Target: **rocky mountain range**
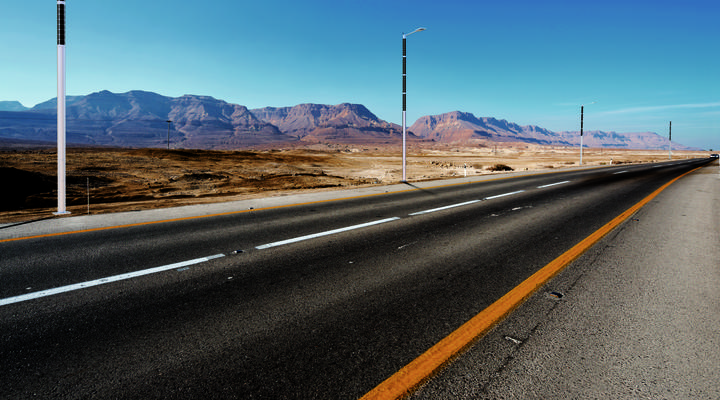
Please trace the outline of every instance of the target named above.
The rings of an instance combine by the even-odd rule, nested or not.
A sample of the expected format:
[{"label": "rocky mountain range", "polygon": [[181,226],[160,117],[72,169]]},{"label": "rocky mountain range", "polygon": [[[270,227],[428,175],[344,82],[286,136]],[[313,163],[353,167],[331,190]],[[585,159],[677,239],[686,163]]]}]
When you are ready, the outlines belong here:
[{"label": "rocky mountain range", "polygon": [[251,112],[260,119],[276,126],[285,134],[292,135],[305,142],[324,141],[358,144],[382,141],[389,142],[401,137],[402,127],[379,119],[363,105],[345,103],[337,105],[303,104],[292,107],[268,107],[257,109],[252,109]]},{"label": "rocky mountain range", "polygon": [[[162,147],[167,144],[168,128],[170,128],[171,142],[175,147],[194,148],[237,148],[281,141],[289,139],[276,127],[258,119],[244,106],[229,103],[206,96],[194,96],[188,95],[175,98],[163,96],[152,92],[135,91],[119,94],[103,91],[84,96],[70,96],[66,97],[67,142],[73,144],[130,147]],[[56,141],[56,98],[23,112],[0,112],[0,137],[41,141]]]},{"label": "rocky mountain range", "polygon": [[468,142],[466,143],[491,141],[498,142],[524,142],[548,145],[573,145],[570,141],[554,132],[535,126],[522,126],[503,120],[499,120],[490,117],[478,118],[471,113],[457,111],[438,115],[420,117],[409,129],[419,136],[441,142]]},{"label": "rocky mountain range", "polygon": [[[250,110],[246,107],[207,96],[187,95],[173,98],[147,91],[132,91],[125,93],[102,91],[83,96],[66,96],[68,144],[128,147],[164,147],[168,145],[168,135],[171,148],[229,149],[314,143],[372,144],[397,143],[401,136],[401,127],[378,118],[363,105],[346,103],[336,105],[302,104],[291,107],[268,107]],[[409,139],[472,145],[500,142],[520,142],[561,146],[579,146],[579,132],[553,132],[537,126],[524,126],[489,117],[479,118],[470,113],[456,111],[438,115],[420,117],[409,129]],[[29,141],[37,143],[56,141],[56,98],[27,109],[17,102],[0,102],[0,141]],[[667,139],[654,133],[621,133],[594,131],[585,133],[584,144],[590,147],[604,147],[661,149],[667,147]],[[688,148],[673,142],[673,148],[679,150]]]},{"label": "rocky mountain range", "polygon": [[[420,117],[409,129],[420,137],[431,139],[441,142],[469,143],[518,142],[532,143],[542,145],[567,146],[579,146],[580,142],[579,131],[571,131],[555,132],[533,125],[523,126],[503,120],[487,117],[479,118],[470,113],[456,111],[439,115]],[[584,131],[583,146],[598,148],[666,149],[669,141],[664,137],[652,132],[644,132],[624,133],[597,131]],[[672,147],[677,150],[690,148],[673,141]]]},{"label": "rocky mountain range", "polygon": [[23,106],[20,102],[16,101],[0,101],[0,111],[24,111],[28,109],[27,107]]}]

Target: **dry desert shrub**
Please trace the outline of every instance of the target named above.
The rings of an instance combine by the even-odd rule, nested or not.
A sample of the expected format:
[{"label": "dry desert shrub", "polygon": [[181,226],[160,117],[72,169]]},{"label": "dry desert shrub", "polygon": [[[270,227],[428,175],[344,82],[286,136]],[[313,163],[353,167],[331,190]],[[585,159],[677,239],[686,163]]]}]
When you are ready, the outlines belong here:
[{"label": "dry desert shrub", "polygon": [[513,171],[515,170],[511,167],[507,165],[498,163],[498,164],[493,165],[488,167],[487,170],[492,172],[501,171]]}]

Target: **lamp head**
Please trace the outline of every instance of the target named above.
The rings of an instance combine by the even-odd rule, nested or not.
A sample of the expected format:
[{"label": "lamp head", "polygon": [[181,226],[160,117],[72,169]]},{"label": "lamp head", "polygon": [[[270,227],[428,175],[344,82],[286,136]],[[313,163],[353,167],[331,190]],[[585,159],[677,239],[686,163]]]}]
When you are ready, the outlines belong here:
[{"label": "lamp head", "polygon": [[426,28],[424,27],[420,27],[407,34],[403,34],[403,39],[411,34],[422,31],[426,30]]}]

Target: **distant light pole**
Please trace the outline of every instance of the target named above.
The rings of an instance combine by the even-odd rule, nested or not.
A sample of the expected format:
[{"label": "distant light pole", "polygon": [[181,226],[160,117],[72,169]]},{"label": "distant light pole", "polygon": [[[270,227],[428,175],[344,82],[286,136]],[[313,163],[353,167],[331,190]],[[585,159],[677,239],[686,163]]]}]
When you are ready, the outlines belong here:
[{"label": "distant light pole", "polygon": [[[581,121],[580,134],[580,161],[579,165],[582,166],[583,160],[583,129],[584,109],[584,105],[581,105],[581,118],[580,123]],[[593,104],[596,102],[593,102],[589,104]]]},{"label": "distant light pole", "polygon": [[57,145],[58,149],[57,151],[58,163],[57,167],[58,197],[58,210],[54,214],[58,215],[69,214],[66,209],[66,128],[65,69],[65,46],[66,42],[65,33],[65,0],[57,0]]},{"label": "distant light pole", "polygon": [[167,140],[167,150],[171,149],[170,148],[169,144],[170,142],[170,129],[172,121],[170,120],[165,121],[168,123]]},{"label": "distant light pole", "polygon": [[669,127],[669,160],[672,160],[671,145],[672,124],[672,123],[670,120]]},{"label": "distant light pole", "polygon": [[402,158],[402,182],[407,183],[406,172],[406,40],[407,36],[420,31],[426,30],[426,28],[420,27],[409,33],[402,36],[402,44],[403,48],[402,53],[402,131],[402,139],[403,143]]}]

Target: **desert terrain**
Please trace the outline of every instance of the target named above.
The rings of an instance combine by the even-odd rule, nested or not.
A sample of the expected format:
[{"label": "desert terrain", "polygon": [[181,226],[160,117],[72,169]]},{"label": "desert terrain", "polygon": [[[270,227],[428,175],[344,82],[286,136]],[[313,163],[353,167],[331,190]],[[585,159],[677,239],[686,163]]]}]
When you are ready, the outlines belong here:
[{"label": "desert terrain", "polygon": [[[384,147],[330,144],[318,144],[301,148],[237,151],[96,148],[68,148],[67,153],[67,209],[72,215],[95,214],[237,200],[260,196],[274,196],[311,190],[334,190],[361,186],[397,183],[402,179],[401,146]],[[497,174],[507,166],[516,171],[539,171],[578,166],[579,148],[541,146],[503,143],[496,146],[460,147],[447,144],[413,145],[408,150],[407,176],[409,181],[431,180],[482,174]],[[39,149],[8,149],[0,151],[0,177],[4,184],[3,195],[0,201],[0,223],[16,223],[52,217],[57,208],[57,157],[55,148]],[[583,154],[583,164],[589,166],[664,161],[669,159],[667,151],[641,150],[586,149]],[[698,151],[673,151],[673,159],[707,157],[709,153]]]}]

